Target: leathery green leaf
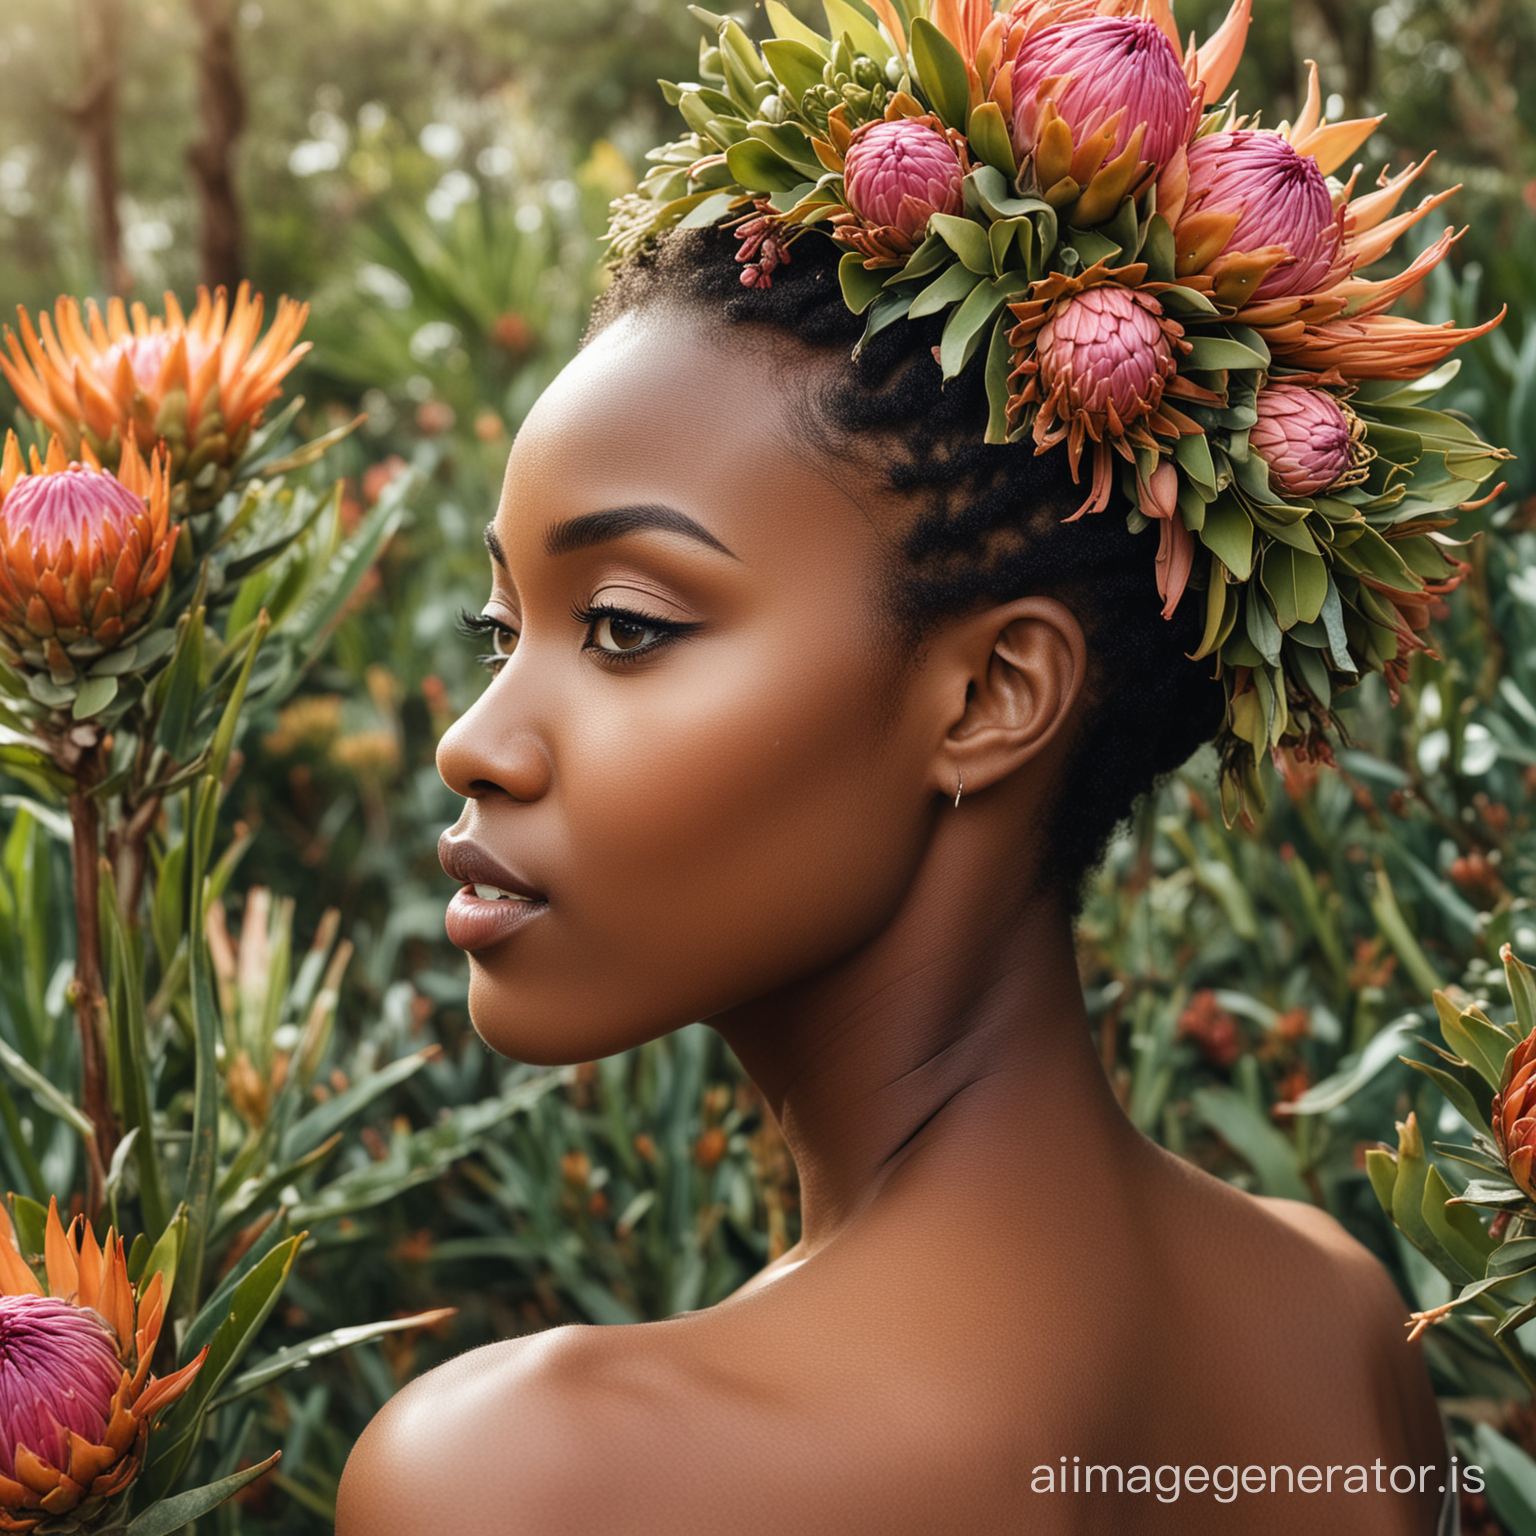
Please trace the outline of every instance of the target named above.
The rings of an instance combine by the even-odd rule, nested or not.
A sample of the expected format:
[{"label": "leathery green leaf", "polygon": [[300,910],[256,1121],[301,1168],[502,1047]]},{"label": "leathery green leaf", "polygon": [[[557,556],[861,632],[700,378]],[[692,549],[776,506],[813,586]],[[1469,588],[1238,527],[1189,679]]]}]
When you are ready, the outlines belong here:
[{"label": "leathery green leaf", "polygon": [[931,21],[921,18],[913,22],[910,41],[912,60],[920,83],[940,119],[949,127],[966,133],[970,109],[969,79],[963,59],[957,49]]}]

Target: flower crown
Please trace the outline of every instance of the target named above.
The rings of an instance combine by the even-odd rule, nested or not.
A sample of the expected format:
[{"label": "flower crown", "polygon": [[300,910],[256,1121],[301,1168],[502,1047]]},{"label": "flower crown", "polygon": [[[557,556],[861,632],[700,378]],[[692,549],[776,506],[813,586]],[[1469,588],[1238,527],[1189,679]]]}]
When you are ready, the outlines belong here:
[{"label": "flower crown", "polygon": [[744,285],[768,288],[796,238],[817,226],[842,246],[841,292],[870,335],[903,317],[946,316],[935,358],[947,381],[981,355],[990,410],[985,440],[1062,451],[1086,495],[1073,517],[1104,510],[1118,475],[1133,532],[1157,524],[1156,582],[1166,618],[1184,601],[1204,605],[1204,632],[1193,659],[1211,658],[1227,688],[1221,779],[1228,814],[1262,794],[1257,767],[1266,749],[1326,759],[1335,696],[1371,671],[1384,673],[1394,696],[1428,624],[1431,605],[1466,573],[1446,532],[1507,453],[1483,443],[1464,422],[1420,404],[1452,376],[1451,351],[1499,322],[1465,330],[1387,315],[1458,238],[1449,228],[1399,275],[1372,281],[1358,275],[1450,193],[1394,211],[1428,159],[1360,194],[1331,175],[1366,142],[1380,118],[1330,124],[1322,117],[1316,66],[1299,119],[1269,131],[1238,115],[1234,97],[1212,107],[1233,76],[1248,29],[1252,0],[1239,0],[1207,43],[1181,48],[1168,0],[1021,0],[994,13],[992,0],[823,0],[830,39],[766,0],[776,36],[756,47],[736,22],[692,7],[715,35],[701,46],[700,82],[662,86],[691,132],[655,150],[638,193],[616,201],[608,239],[613,261],[638,253],[664,229],[735,225]]}]

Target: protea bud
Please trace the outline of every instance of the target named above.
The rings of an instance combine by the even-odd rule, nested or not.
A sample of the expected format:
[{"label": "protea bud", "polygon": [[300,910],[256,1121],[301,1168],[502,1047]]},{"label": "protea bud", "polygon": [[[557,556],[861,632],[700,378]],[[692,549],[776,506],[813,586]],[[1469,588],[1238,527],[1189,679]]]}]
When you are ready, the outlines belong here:
[{"label": "protea bud", "polygon": [[963,170],[957,153],[940,130],[919,119],[868,122],[853,133],[845,161],[845,188],[848,207],[869,224],[892,228],[914,244],[922,239],[933,213],[958,214],[963,210]]},{"label": "protea bud", "polygon": [[1095,441],[1107,432],[1115,437],[1158,406],[1166,379],[1175,371],[1175,360],[1157,301],[1149,295],[1118,286],[1100,286],[1071,297],[1041,326],[1036,343],[1041,393],[1045,400],[1056,403],[1057,414],[1082,417]]},{"label": "protea bud", "polygon": [[1300,154],[1275,132],[1246,130],[1211,134],[1196,140],[1188,150],[1189,185],[1183,213],[1174,232],[1179,276],[1200,273],[1219,255],[1275,250],[1278,261],[1261,280],[1251,297],[1264,300],[1308,293],[1326,285],[1338,257],[1342,231],[1342,210],[1336,210],[1325,180],[1314,158]]},{"label": "protea bud", "polygon": [[1249,445],[1268,463],[1272,486],[1286,496],[1311,496],[1327,490],[1349,475],[1356,462],[1356,442],[1349,413],[1331,393],[1292,384],[1272,382],[1260,391],[1255,404],[1259,419],[1249,433]]},{"label": "protea bud", "polygon": [[1500,1088],[1491,1101],[1491,1119],[1495,1140],[1511,1178],[1531,1199],[1536,1199],[1536,1185],[1532,1165],[1536,1152],[1536,1032],[1520,1042],[1506,1058]]},{"label": "protea bud", "polygon": [[7,1225],[0,1239],[0,1532],[62,1532],[83,1529],[137,1476],[153,1418],[186,1391],[206,1355],[206,1349],[182,1370],[160,1380],[149,1374],[164,1314],[163,1278],[157,1271],[137,1295],[126,1274],[125,1244],[111,1232],[102,1248],[81,1220],[66,1234],[52,1203],[46,1233],[47,1292],[16,1250]]},{"label": "protea bud", "polygon": [[0,355],[0,366],[28,414],[61,439],[69,457],[79,457],[84,445],[104,461],[114,460],[130,437],[145,445],[166,444],[174,482],[188,484],[190,497],[203,504],[222,492],[231,466],[242,456],[266,406],[280,394],[280,382],[309,348],[296,343],[309,307],[281,298],[273,325],[259,342],[264,302],[243,283],[231,308],[223,289],[211,296],[204,288],[189,319],[171,294],[165,295],[163,319],[137,304],[129,311],[117,297],[108,302],[105,319],[92,301],[83,310],[74,298],[60,298],[51,317],[40,313],[36,329],[25,310],[18,310],[19,337],[5,329],[9,358]]},{"label": "protea bud", "polygon": [[157,450],[151,469],[128,442],[116,477],[93,461],[69,463],[56,437],[45,460],[34,451],[26,468],[14,434],[9,435],[0,469],[0,648],[12,662],[68,679],[76,661],[88,661],[116,645],[143,623],[168,572],[178,530],[169,524],[169,483],[164,454]]},{"label": "protea bud", "polygon": [[[1107,141],[1098,158],[1113,160],[1129,147],[1137,127],[1143,128],[1138,159],[1164,167],[1182,149],[1190,129],[1192,93],[1176,50],[1156,23],[1143,18],[1099,17],[1047,27],[1025,41],[1014,60],[1012,87],[1014,145],[1021,159],[1035,152],[1052,115],[1046,111],[1048,102],[1068,129],[1078,152],[1103,132]],[[1078,164],[1072,173],[1080,184],[1086,181]]]}]

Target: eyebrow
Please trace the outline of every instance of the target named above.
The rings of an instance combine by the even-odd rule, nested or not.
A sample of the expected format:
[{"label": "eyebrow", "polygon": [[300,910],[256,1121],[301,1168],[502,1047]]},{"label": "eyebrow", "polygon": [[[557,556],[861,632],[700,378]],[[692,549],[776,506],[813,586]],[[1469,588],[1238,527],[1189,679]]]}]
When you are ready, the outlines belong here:
[{"label": "eyebrow", "polygon": [[707,529],[688,514],[666,506],[641,504],[610,509],[578,516],[556,525],[547,531],[544,543],[546,554],[557,556],[615,539],[637,531],[656,530],[681,534],[733,559],[739,558]]}]

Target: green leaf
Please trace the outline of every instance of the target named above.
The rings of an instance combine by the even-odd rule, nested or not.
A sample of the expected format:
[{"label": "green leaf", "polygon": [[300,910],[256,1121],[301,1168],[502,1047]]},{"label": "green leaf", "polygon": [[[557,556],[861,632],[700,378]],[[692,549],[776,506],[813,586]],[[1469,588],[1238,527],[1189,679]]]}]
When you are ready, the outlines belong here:
[{"label": "green leaf", "polygon": [[1149,223],[1139,256],[1148,266],[1148,281],[1161,283],[1173,283],[1176,273],[1176,247],[1171,229],[1161,214],[1154,214]]},{"label": "green leaf", "polygon": [[960,263],[954,263],[920,293],[910,306],[909,315],[913,318],[940,312],[952,304],[960,302],[985,280]]},{"label": "green leaf", "polygon": [[1305,553],[1286,544],[1277,542],[1269,545],[1262,558],[1261,584],[1274,602],[1276,618],[1281,630],[1290,630],[1300,621],[1310,622],[1319,616],[1327,590],[1327,570],[1323,560],[1319,555]]},{"label": "green leaf", "polygon": [[747,192],[788,191],[799,186],[805,179],[803,173],[789,164],[759,139],[749,137],[731,145],[726,151],[726,162],[731,175]]},{"label": "green leaf", "polygon": [[201,1436],[202,1421],[210,1402],[253,1342],[281,1294],[303,1238],[295,1235],[279,1244],[237,1286],[231,1298],[228,1314],[212,1339],[206,1359],[184,1396],[170,1411],[151,1444],[150,1459],[142,1476],[142,1495],[162,1499],[178,1477]]},{"label": "green leaf", "polygon": [[297,1122],[284,1140],[281,1156],[286,1160],[300,1158],[318,1146],[384,1093],[413,1076],[439,1053],[433,1048],[429,1048],[401,1058],[347,1088],[313,1109]]},{"label": "green leaf", "polygon": [[457,1308],[433,1309],[416,1315],[336,1329],[275,1353],[235,1378],[212,1406],[217,1409],[296,1370],[305,1368],[314,1361],[391,1333],[431,1325],[455,1314]]},{"label": "green leaf", "polygon": [[94,1140],[95,1129],[91,1121],[75,1104],[0,1035],[0,1066],[30,1092],[38,1106],[67,1124],[86,1140]]},{"label": "green leaf", "polygon": [[1250,347],[1224,337],[1196,334],[1185,336],[1192,349],[1181,362],[1182,371],[1261,370],[1267,368],[1270,360],[1266,352],[1262,354]]},{"label": "green leaf", "polygon": [[1455,1195],[1438,1170],[1431,1165],[1427,1170],[1421,1208],[1425,1223],[1447,1252],[1474,1278],[1482,1278],[1494,1243],[1470,1206],[1448,1204]]},{"label": "green leaf", "polygon": [[980,283],[953,312],[945,326],[940,345],[940,360],[944,381],[953,378],[962,370],[978,350],[987,328],[1007,301],[1027,288],[1029,280],[1019,273],[1008,273],[993,281]]},{"label": "green leaf", "polygon": [[1448,1045],[1469,1064],[1490,1087],[1496,1090],[1501,1087],[1504,1065],[1508,1055],[1514,1047],[1508,1036],[1476,1011],[1469,1009],[1460,1013],[1454,1021],[1442,1018],[1441,1028]]},{"label": "green leaf", "polygon": [[162,684],[159,722],[155,739],[173,761],[182,761],[189,754],[188,736],[201,692],[204,645],[205,608],[200,604],[182,620],[176,649]]},{"label": "green leaf", "polygon": [[1365,1154],[1366,1168],[1371,1185],[1384,1212],[1390,1216],[1392,1208],[1392,1199],[1396,1176],[1396,1161],[1388,1151],[1379,1147],[1368,1149]]},{"label": "green leaf", "polygon": [[803,177],[809,177],[813,182],[823,174],[825,169],[815,155],[806,132],[796,124],[771,124],[754,121],[749,126],[749,132],[753,138],[758,139],[783,160],[804,173],[799,186],[808,186]]},{"label": "green leaf", "polygon": [[1491,1138],[1492,1133],[1486,1117],[1473,1094],[1466,1084],[1445,1068],[1436,1066],[1403,1056],[1404,1063],[1431,1079],[1472,1128]]},{"label": "green leaf", "polygon": [[799,43],[818,55],[824,61],[830,58],[832,45],[830,39],[823,37],[797,18],[781,0],[766,0],[765,8],[770,22],[777,37]]},{"label": "green leaf", "polygon": [[1335,1073],[1315,1084],[1291,1103],[1292,1115],[1325,1113],[1345,1103],[1411,1046],[1421,1023],[1417,1015],[1408,1015],[1377,1032],[1357,1055],[1345,1059]]},{"label": "green leaf", "polygon": [[762,45],[763,54],[774,75],[796,103],[812,88],[821,85],[825,56],[796,39],[780,37],[767,40]]},{"label": "green leaf", "polygon": [[884,277],[882,271],[866,269],[863,258],[858,252],[848,251],[839,259],[838,276],[846,306],[855,314],[862,314],[880,295],[884,286]]},{"label": "green leaf", "polygon": [[913,22],[910,39],[911,55],[918,81],[937,115],[946,125],[963,133],[967,131],[970,108],[970,94],[968,74],[963,60],[957,49],[931,21],[921,18]]},{"label": "green leaf", "polygon": [[214,1483],[180,1493],[153,1506],[133,1520],[125,1532],[125,1536],[173,1536],[192,1521],[209,1512],[264,1474],[278,1461],[282,1453],[278,1450],[262,1462],[236,1472]]},{"label": "green leaf", "polygon": [[985,440],[988,444],[1001,444],[1007,442],[1007,422],[1008,380],[1013,364],[1013,353],[1009,338],[1011,327],[1009,314],[1005,313],[999,317],[994,328],[985,367],[985,381],[989,407],[989,417]]},{"label": "green leaf", "polygon": [[1501,952],[1506,981],[1514,1004],[1519,1032],[1522,1037],[1529,1036],[1536,1028],[1536,977],[1529,966],[1516,957],[1512,948],[1506,945]]},{"label": "green leaf", "polygon": [[1217,488],[1216,472],[1205,433],[1196,433],[1179,437],[1174,447],[1174,457],[1179,466],[1193,483],[1211,496],[1215,495]]},{"label": "green leaf", "polygon": [[942,238],[971,272],[983,277],[992,277],[993,271],[991,247],[986,230],[974,220],[965,217],[935,213],[930,219],[929,230]]},{"label": "green leaf", "polygon": [[995,102],[985,101],[971,113],[968,131],[969,146],[986,164],[1011,181],[1017,173],[1017,162],[1009,130],[1003,118],[1001,110]]},{"label": "green leaf", "polygon": [[1487,1497],[1504,1528],[1514,1536],[1532,1536],[1536,1531],[1536,1463],[1527,1452],[1487,1424],[1478,1423],[1473,1431],[1475,1464],[1481,1468]]},{"label": "green leaf", "polygon": [[856,52],[866,55],[883,67],[895,52],[876,26],[845,0],[822,0],[823,8],[833,37],[847,35]]},{"label": "green leaf", "polygon": [[1443,982],[1418,943],[1396,901],[1395,894],[1385,868],[1378,867],[1375,874],[1375,886],[1371,899],[1371,910],[1381,934],[1386,937],[1416,985],[1422,992],[1431,994],[1443,986]]},{"label": "green leaf", "polygon": [[1253,572],[1253,523],[1244,508],[1231,496],[1222,496],[1208,505],[1205,522],[1198,535],[1201,542],[1219,558],[1237,581],[1247,581]]},{"label": "green leaf", "polygon": [[89,676],[77,692],[72,709],[72,717],[76,720],[84,720],[104,710],[117,696],[119,684],[116,676],[108,674]]},{"label": "green leaf", "polygon": [[1290,1140],[1237,1090],[1226,1087],[1197,1088],[1190,1099],[1195,1117],[1212,1130],[1254,1169],[1264,1194],[1310,1202],[1311,1197],[1301,1177],[1295,1149]]}]

